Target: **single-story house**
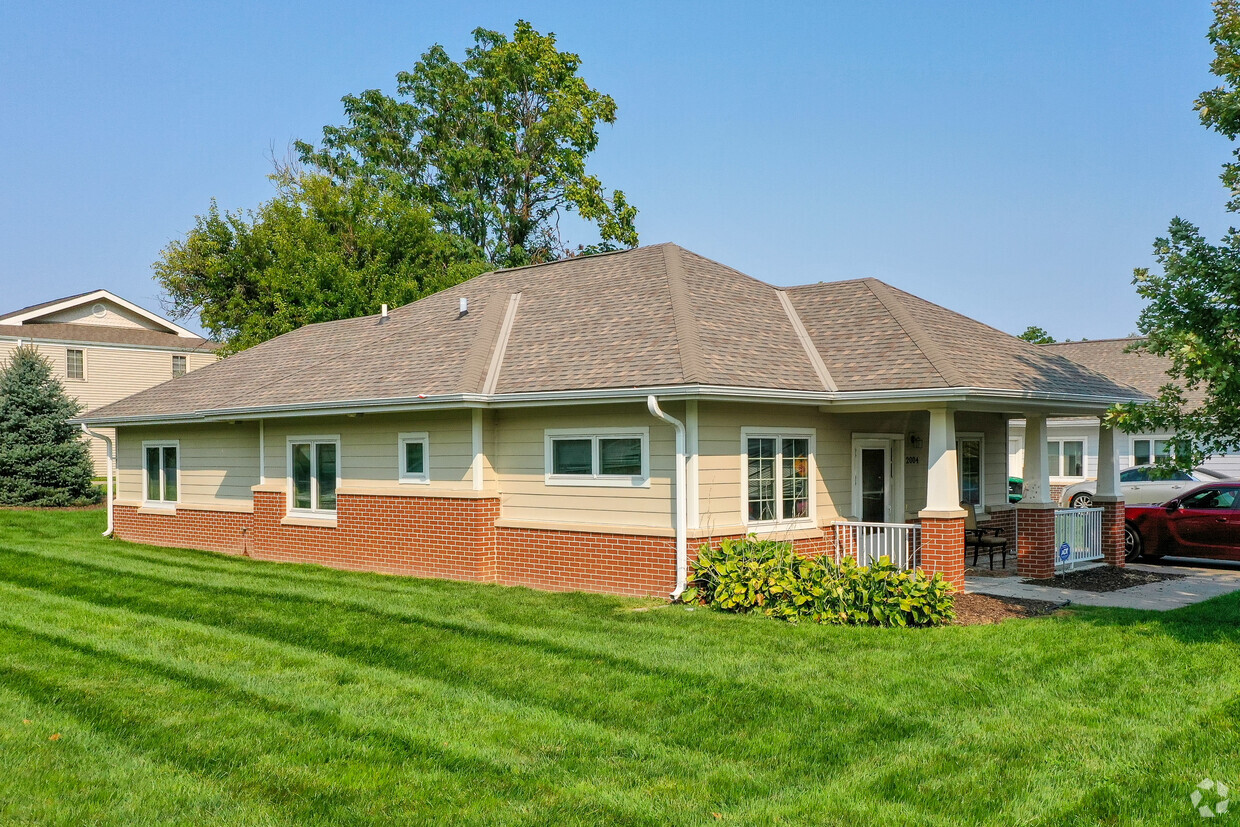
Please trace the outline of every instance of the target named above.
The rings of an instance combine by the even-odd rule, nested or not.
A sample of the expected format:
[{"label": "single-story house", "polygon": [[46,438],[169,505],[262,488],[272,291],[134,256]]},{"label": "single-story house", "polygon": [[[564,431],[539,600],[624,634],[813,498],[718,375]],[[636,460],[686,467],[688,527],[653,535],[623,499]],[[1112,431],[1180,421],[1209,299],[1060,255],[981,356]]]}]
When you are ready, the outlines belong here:
[{"label": "single-story house", "polygon": [[[1173,381],[1168,375],[1170,360],[1150,353],[1130,350],[1139,338],[1123,338],[1040,345],[1047,351],[1064,356],[1122,385],[1136,388],[1151,397],[1157,396],[1161,387]],[[1095,417],[1068,417],[1048,420],[1047,432],[1050,454],[1052,499],[1057,500],[1065,487],[1097,476],[1099,420]],[[1150,463],[1169,454],[1171,433],[1138,433],[1121,435],[1120,463],[1125,467]],[[1020,476],[1025,446],[1024,422],[1012,421],[1009,439],[1009,460],[1012,474]],[[1233,453],[1209,457],[1202,466],[1231,477],[1240,476],[1240,454]],[[1205,398],[1200,390],[1185,392],[1188,405],[1200,404]]]},{"label": "single-story house", "polygon": [[[187,373],[217,360],[215,343],[207,341],[187,329],[105,289],[96,289],[0,314],[0,365],[4,364],[19,346],[32,347],[48,360],[54,375],[62,382],[68,395],[79,400],[87,412]],[[96,477],[105,476],[106,459],[103,441],[93,439],[90,443]]]},{"label": "single-story house", "polygon": [[[676,594],[683,587],[688,558],[699,545],[748,534],[788,539],[808,554],[855,548],[858,520],[894,537],[915,523],[921,544],[912,563],[962,583],[964,500],[993,525],[1013,527],[1019,512],[1018,555],[1024,572],[1053,572],[1053,515],[1045,451],[1026,451],[1026,499],[1014,510],[1007,498],[1008,422],[1017,417],[1042,430],[1048,417],[1098,415],[1117,399],[1145,399],[1142,394],[1063,357],[870,278],[779,289],[670,243],[493,272],[378,316],[310,325],[89,414],[87,424],[116,428],[116,489],[111,505],[115,535],[137,541],[381,572],[628,594]],[[1122,564],[1122,503],[1115,483],[1103,481],[1097,498],[1106,510],[1107,560]]]}]

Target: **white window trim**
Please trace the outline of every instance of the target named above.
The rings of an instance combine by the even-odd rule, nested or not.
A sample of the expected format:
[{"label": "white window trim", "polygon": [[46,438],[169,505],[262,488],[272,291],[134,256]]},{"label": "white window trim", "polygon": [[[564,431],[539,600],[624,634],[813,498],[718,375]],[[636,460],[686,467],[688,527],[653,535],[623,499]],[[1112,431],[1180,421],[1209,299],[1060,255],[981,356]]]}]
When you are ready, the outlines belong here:
[{"label": "white window trim", "polygon": [[184,367],[184,372],[179,376],[184,376],[189,372],[188,357],[183,354],[171,354],[171,368],[172,378],[179,378],[176,366],[178,359],[182,360]]},{"label": "white window trim", "polygon": [[328,510],[315,508],[314,504],[317,500],[317,453],[312,449],[311,454],[312,461],[311,478],[311,509],[294,508],[293,449],[294,444],[308,443],[312,444],[333,443],[336,448],[336,488],[338,497],[341,484],[342,454],[339,434],[330,435],[308,435],[288,436],[286,446],[286,510],[288,514],[304,517],[332,520],[336,519],[337,509]]},{"label": "white window trim", "polygon": [[[818,477],[816,461],[816,428],[775,428],[752,426],[741,427],[740,452],[740,492],[742,525],[755,527],[765,531],[783,531],[817,527],[817,498]],[[775,509],[776,519],[771,521],[749,520],[748,481],[748,439],[764,437],[777,439],[775,492],[776,496]],[[781,517],[783,501],[782,458],[782,438],[808,438],[808,515],[803,518],[785,519]]]},{"label": "white window trim", "polygon": [[[398,479],[401,484],[430,484],[430,467],[429,434],[425,432],[405,432],[398,435],[397,463]],[[405,445],[413,442],[421,443],[423,448],[423,472],[419,474],[412,474],[405,471]]]},{"label": "white window trim", "polygon": [[[85,347],[66,347],[66,370],[65,377],[71,381],[80,382],[86,382],[88,378],[87,356]],[[70,351],[77,351],[81,353],[82,371],[81,377],[74,377],[70,376],[68,355]]]},{"label": "white window trim", "polygon": [[851,504],[853,519],[857,521],[861,520],[861,458],[860,449],[883,447],[887,449],[890,468],[889,494],[886,511],[886,522],[901,524],[905,519],[905,435],[892,433],[852,433],[851,438],[852,457],[851,480]]},{"label": "white window trim", "polygon": [[986,461],[985,433],[977,432],[964,432],[956,434],[958,484],[960,488],[961,501],[963,502],[963,455],[960,450],[960,443],[964,441],[977,441],[979,445],[979,502],[975,508],[982,509],[987,505],[986,492],[986,475],[985,471]]},{"label": "white window trim", "polygon": [[[1059,450],[1058,454],[1059,464],[1058,468],[1048,469],[1048,476],[1053,479],[1064,481],[1079,481],[1088,479],[1088,464],[1089,458],[1088,453],[1089,443],[1087,439],[1083,437],[1066,437],[1046,440],[1048,444],[1053,443],[1059,444]],[[1082,444],[1082,475],[1067,475],[1060,473],[1063,469],[1063,461],[1064,455],[1063,444],[1069,442],[1078,442]]]},{"label": "white window trim", "polygon": [[[650,488],[650,463],[649,428],[645,426],[633,427],[610,427],[559,429],[544,429],[545,455],[545,484],[549,486],[577,486],[600,487]],[[641,440],[641,474],[636,476],[604,475],[598,473],[600,437],[610,438],[621,437],[635,437]],[[553,440],[567,438],[592,439],[592,475],[553,474]]]},{"label": "white window trim", "polygon": [[[143,505],[149,507],[163,507],[174,506],[180,503],[182,489],[181,482],[181,454],[178,440],[150,440],[142,442],[142,477]],[[176,450],[176,486],[177,496],[175,500],[151,499],[149,489],[149,475],[147,465],[147,448],[160,448],[160,481],[161,493],[166,486],[164,472],[162,456],[162,448],[171,447]]]},{"label": "white window trim", "polygon": [[1173,437],[1169,434],[1154,434],[1152,435],[1135,435],[1130,438],[1129,466],[1134,466],[1138,465],[1135,450],[1135,442],[1144,440],[1150,441],[1151,463],[1156,462],[1156,455],[1154,442],[1158,440],[1163,440],[1170,441]]}]

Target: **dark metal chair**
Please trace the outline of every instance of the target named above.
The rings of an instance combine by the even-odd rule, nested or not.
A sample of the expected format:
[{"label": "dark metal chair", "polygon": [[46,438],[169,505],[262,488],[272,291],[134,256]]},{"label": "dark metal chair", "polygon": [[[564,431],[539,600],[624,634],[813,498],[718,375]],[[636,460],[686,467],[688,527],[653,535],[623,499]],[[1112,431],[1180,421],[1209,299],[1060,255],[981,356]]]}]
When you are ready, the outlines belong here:
[{"label": "dark metal chair", "polygon": [[965,547],[966,555],[971,548],[974,556],[972,566],[977,567],[979,555],[984,554],[988,556],[990,570],[994,568],[994,558],[995,554],[1001,554],[1003,567],[1006,568],[1006,559],[1008,551],[1008,540],[1002,528],[978,528],[974,506],[968,503],[961,503],[961,507],[966,511],[965,524]]}]

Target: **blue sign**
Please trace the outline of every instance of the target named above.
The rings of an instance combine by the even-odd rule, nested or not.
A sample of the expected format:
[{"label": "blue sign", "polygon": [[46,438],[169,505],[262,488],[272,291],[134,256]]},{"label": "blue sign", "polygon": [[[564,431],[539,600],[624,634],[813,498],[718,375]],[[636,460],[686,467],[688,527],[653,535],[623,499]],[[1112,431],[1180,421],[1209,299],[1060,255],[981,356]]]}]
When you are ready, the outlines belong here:
[{"label": "blue sign", "polygon": [[1066,563],[1070,559],[1071,553],[1071,548],[1068,542],[1064,541],[1058,549],[1058,553],[1060,561]]}]

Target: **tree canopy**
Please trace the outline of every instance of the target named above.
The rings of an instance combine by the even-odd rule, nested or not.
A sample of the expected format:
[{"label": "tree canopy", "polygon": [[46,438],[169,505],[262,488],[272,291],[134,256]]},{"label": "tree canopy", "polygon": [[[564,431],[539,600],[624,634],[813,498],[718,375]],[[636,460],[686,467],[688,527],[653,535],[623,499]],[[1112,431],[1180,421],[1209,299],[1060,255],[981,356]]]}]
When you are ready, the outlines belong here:
[{"label": "tree canopy", "polygon": [[482,250],[494,265],[510,266],[559,258],[572,249],[560,234],[561,213],[574,212],[597,226],[602,242],[636,246],[635,209],[619,189],[607,193],[600,180],[586,170],[586,159],[599,143],[599,125],[615,123],[617,107],[612,97],[590,87],[579,74],[580,56],[557,49],[555,34],[541,35],[526,21],[518,21],[512,38],[479,27],[463,61],[453,61],[441,45],[431,47],[411,71],[398,73],[396,98],[374,89],[343,97],[347,125],[325,127],[321,146],[297,142],[302,162],[344,184],[365,180],[379,189],[427,207],[442,230],[458,235]]},{"label": "tree canopy", "polygon": [[338,185],[324,176],[282,166],[274,176],[279,195],[251,212],[221,212],[214,202],[184,239],[170,243],[153,266],[157,279],[170,298],[172,312],[180,318],[198,314],[206,331],[223,343],[222,353],[238,351],[307,324],[377,313],[383,303],[396,307],[457,283],[488,269],[475,250],[455,237],[436,229],[428,211],[393,193],[380,192],[362,180]]},{"label": "tree canopy", "polygon": [[[1146,302],[1138,320],[1138,331],[1146,338],[1132,347],[1169,359],[1169,381],[1153,404],[1127,404],[1114,407],[1107,415],[1107,422],[1126,431],[1164,431],[1176,433],[1170,462],[1185,467],[1198,463],[1206,456],[1240,449],[1240,234],[1232,227],[1217,245],[1209,242],[1195,225],[1178,217],[1171,222],[1168,233],[1154,242],[1154,254],[1162,272],[1140,267],[1133,272],[1137,292]],[[1210,70],[1224,82],[1200,95],[1195,104],[1202,124],[1234,141],[1240,136],[1240,0],[1217,0],[1209,38],[1216,54]],[[1231,194],[1227,209],[1240,212],[1240,150],[1233,150],[1233,160],[1224,164],[1221,178]],[[1194,391],[1205,399],[1200,404],[1188,405],[1185,391]]]},{"label": "tree canopy", "polygon": [[16,348],[0,373],[0,505],[69,506],[99,502],[100,490],[92,484],[93,466],[80,429],[66,421],[82,412],[82,405],[68,396],[46,360],[31,346]]},{"label": "tree canopy", "polygon": [[1055,343],[1056,341],[1048,332],[1039,326],[1030,325],[1017,337],[1035,344],[1046,344]]}]

